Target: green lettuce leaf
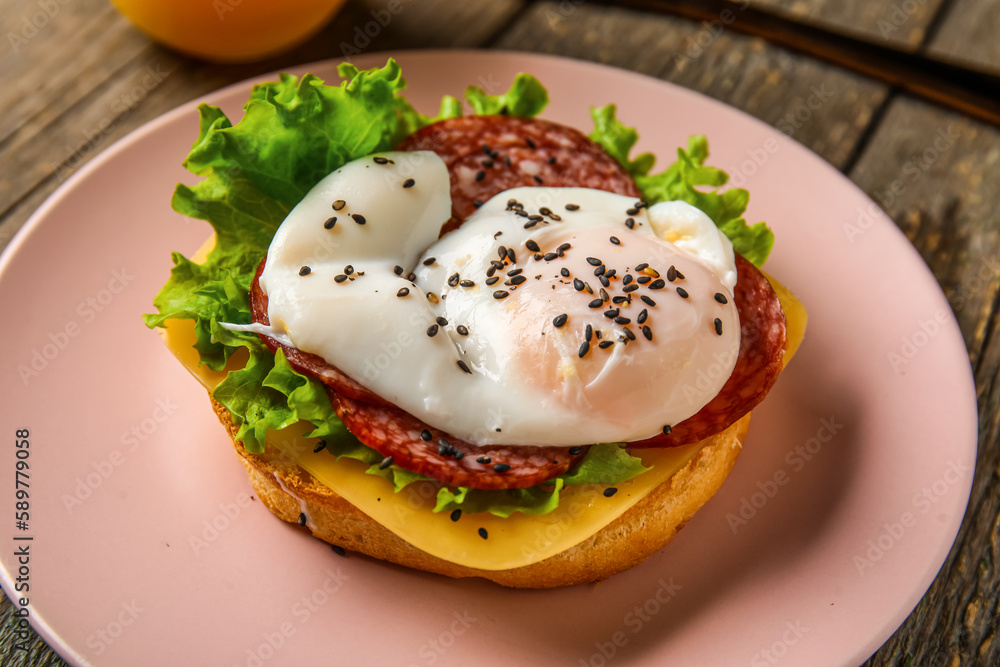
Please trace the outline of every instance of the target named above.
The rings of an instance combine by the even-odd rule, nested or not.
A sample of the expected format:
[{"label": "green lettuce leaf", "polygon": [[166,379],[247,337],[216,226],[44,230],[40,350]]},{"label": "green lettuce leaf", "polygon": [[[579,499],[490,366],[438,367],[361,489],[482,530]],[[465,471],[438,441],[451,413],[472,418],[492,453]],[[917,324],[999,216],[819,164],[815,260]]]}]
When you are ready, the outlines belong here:
[{"label": "green lettuce leaf", "polygon": [[488,115],[501,114],[525,117],[533,117],[539,114],[548,103],[548,95],[546,90],[536,78],[528,74],[521,73],[516,76],[510,89],[502,95],[490,95],[480,88],[471,86],[466,90],[465,97],[477,115]]},{"label": "green lettuce leaf", "polygon": [[[763,221],[750,226],[742,217],[749,200],[749,193],[745,189],[733,188],[720,193],[716,190],[727,183],[729,177],[723,170],[703,164],[709,155],[707,139],[702,135],[690,137],[687,149],[678,148],[678,160],[664,171],[657,174],[650,173],[655,163],[654,155],[644,153],[631,160],[628,156],[638,139],[636,131],[617,120],[615,104],[591,109],[595,129],[589,136],[626,168],[636,181],[646,203],[653,204],[663,201],[680,200],[690,203],[705,212],[731,241],[735,250],[760,268],[765,262],[774,244],[774,235]],[[716,189],[704,193],[698,186],[709,186]]]}]

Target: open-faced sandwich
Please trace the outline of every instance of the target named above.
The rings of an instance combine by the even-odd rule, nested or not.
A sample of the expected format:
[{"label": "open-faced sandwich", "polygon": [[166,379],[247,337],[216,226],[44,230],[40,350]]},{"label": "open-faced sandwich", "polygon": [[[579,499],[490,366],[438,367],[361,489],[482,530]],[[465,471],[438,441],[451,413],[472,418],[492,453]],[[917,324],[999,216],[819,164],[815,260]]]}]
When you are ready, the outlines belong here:
[{"label": "open-faced sandwich", "polygon": [[418,114],[400,94],[405,84],[393,60],[368,72],[341,65],[342,85],[329,87],[311,75],[256,86],[236,126],[216,107],[201,105],[201,131],[185,164],[201,181],[176,187],[174,210],[210,222],[216,232],[192,260],[174,253],[175,266],[145,323],[163,328],[168,347],[205,386],[259,497],[277,516],[342,549],[453,577],[480,576],[508,586],[541,588],[600,580],[640,562],[663,546],[720,486],[741,450],[752,408],[764,398],[803,336],[806,312],[790,293],[760,271],[774,241],[766,225],[745,223],[746,190],[718,191],[727,175],[706,165],[706,139],[694,136],[671,167],[654,175],[652,155],[629,156],[638,135],[617,120],[614,105],[594,109],[591,135],[536,117],[548,101],[544,87],[529,75],[519,75],[508,92],[495,97],[470,87],[471,116],[448,96],[435,119]]}]

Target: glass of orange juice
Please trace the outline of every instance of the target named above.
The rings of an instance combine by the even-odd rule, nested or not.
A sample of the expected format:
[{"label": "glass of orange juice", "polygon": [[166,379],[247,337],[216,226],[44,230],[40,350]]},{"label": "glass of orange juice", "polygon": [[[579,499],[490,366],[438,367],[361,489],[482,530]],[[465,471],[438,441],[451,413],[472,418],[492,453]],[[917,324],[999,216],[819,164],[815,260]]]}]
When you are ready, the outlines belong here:
[{"label": "glass of orange juice", "polygon": [[112,0],[113,4],[140,29],[154,39],[181,52],[207,60],[219,62],[246,62],[264,58],[286,50],[305,40],[320,30],[340,8],[344,0],[179,0],[160,1],[139,0]]}]

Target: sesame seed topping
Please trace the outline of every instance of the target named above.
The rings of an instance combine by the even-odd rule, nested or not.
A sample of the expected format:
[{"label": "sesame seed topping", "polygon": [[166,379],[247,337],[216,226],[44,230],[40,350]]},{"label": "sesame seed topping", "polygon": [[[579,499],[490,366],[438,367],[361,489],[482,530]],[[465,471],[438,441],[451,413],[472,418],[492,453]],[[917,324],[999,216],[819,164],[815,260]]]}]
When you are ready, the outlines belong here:
[{"label": "sesame seed topping", "polygon": [[529,148],[533,150],[536,149],[536,145],[530,137],[526,137],[525,141]]},{"label": "sesame seed topping", "polygon": [[583,358],[589,351],[590,345],[589,341],[585,340],[582,343],[579,348],[578,353],[579,358]]},{"label": "sesame seed topping", "polygon": [[598,277],[603,287],[610,287],[610,280],[609,280],[607,275],[602,275]]},{"label": "sesame seed topping", "polygon": [[473,207],[478,208],[482,206],[484,202],[482,200],[476,199],[474,200],[473,201]]},{"label": "sesame seed topping", "polygon": [[603,492],[604,496],[609,498],[613,496],[617,493],[618,489],[615,487],[607,487]]},{"label": "sesame seed topping", "polygon": [[459,335],[463,336],[467,336],[469,332],[468,328],[464,325],[460,325],[462,324],[456,326],[456,331]]},{"label": "sesame seed topping", "polygon": [[393,456],[386,456],[379,464],[379,469],[383,470],[387,468],[393,464]]},{"label": "sesame seed topping", "polygon": [[598,348],[605,349],[614,345],[614,341],[608,340],[603,340],[598,344]]},{"label": "sesame seed topping", "polygon": [[486,528],[480,527],[478,531],[479,536],[484,539],[488,539],[488,532]]},{"label": "sesame seed topping", "polygon": [[620,312],[620,309],[616,308],[614,309],[610,309],[604,312],[604,316],[610,319],[613,319],[619,316]]},{"label": "sesame seed topping", "polygon": [[364,216],[360,214],[352,214],[351,217],[357,224],[362,225],[366,225],[366,220]]},{"label": "sesame seed topping", "polygon": [[491,463],[491,458],[487,456],[483,455],[476,459],[477,462],[481,464],[487,464]]},{"label": "sesame seed topping", "polygon": [[532,239],[528,239],[525,243],[525,247],[529,250],[533,252],[539,252],[540,248],[536,241]]},{"label": "sesame seed topping", "polygon": [[523,226],[524,229],[528,229],[532,228],[538,224],[538,222],[536,221],[528,221],[530,222],[526,222]]},{"label": "sesame seed topping", "polygon": [[493,297],[498,300],[505,298],[510,295],[508,291],[502,290],[498,290],[493,293]]},{"label": "sesame seed topping", "polygon": [[614,318],[615,323],[621,325],[626,325],[631,323],[631,319],[623,316],[619,316]]},{"label": "sesame seed topping", "polygon": [[341,283],[345,282],[348,278],[347,276],[343,274],[339,274],[334,277],[334,281],[337,283]]},{"label": "sesame seed topping", "polygon": [[649,275],[644,275],[637,278],[636,282],[640,284],[645,284],[649,283],[652,279]]},{"label": "sesame seed topping", "polygon": [[491,286],[495,284],[501,279],[497,276],[492,276],[488,278],[487,278],[485,282],[486,286]]},{"label": "sesame seed topping", "polygon": [[510,470],[511,466],[505,463],[500,463],[493,465],[493,471],[501,473],[506,472]]},{"label": "sesame seed topping", "polygon": [[558,253],[552,252],[550,252],[543,255],[543,259],[546,261],[551,261],[559,257]]},{"label": "sesame seed topping", "polygon": [[624,333],[625,333],[629,340],[636,340],[635,334],[628,328],[626,327],[622,329]]},{"label": "sesame seed topping", "polygon": [[620,304],[629,302],[629,297],[625,296],[616,296],[612,298],[612,303],[616,304]]},{"label": "sesame seed topping", "polygon": [[331,545],[331,550],[335,553],[340,556],[346,556],[346,550],[342,547],[338,545]]},{"label": "sesame seed topping", "polygon": [[515,252],[513,248],[507,248],[507,259],[512,263],[516,263],[516,256]]},{"label": "sesame seed topping", "polygon": [[617,273],[616,269],[612,269],[605,272],[607,273],[604,274],[606,278],[611,279],[615,277]]},{"label": "sesame seed topping", "polygon": [[648,285],[649,289],[655,289],[653,290],[663,289],[665,286],[665,281],[661,279],[657,279]]},{"label": "sesame seed topping", "polygon": [[560,269],[560,275],[564,277],[568,277],[570,276],[570,272],[568,268],[564,267]]},{"label": "sesame seed topping", "polygon": [[437,324],[438,324],[443,327],[448,325],[448,320],[441,316],[437,316],[436,319]]},{"label": "sesame seed topping", "polygon": [[337,222],[337,218],[338,217],[334,216],[327,219],[324,223],[324,228],[328,230],[333,228]]},{"label": "sesame seed topping", "polygon": [[456,272],[450,276],[447,280],[447,284],[451,287],[455,287],[459,284],[460,280],[460,274]]},{"label": "sesame seed topping", "polygon": [[717,334],[721,336],[722,334],[722,323],[721,319],[715,317],[714,322],[714,327]]},{"label": "sesame seed topping", "polygon": [[599,293],[601,298],[603,302],[607,302],[610,301],[610,297],[606,290],[602,288]]},{"label": "sesame seed topping", "polygon": [[312,269],[308,266],[302,266],[298,272],[300,276],[305,276],[310,274]]},{"label": "sesame seed topping", "polygon": [[482,150],[486,155],[491,156],[493,151],[492,150],[487,144],[483,144],[482,146]]},{"label": "sesame seed topping", "polygon": [[578,446],[574,446],[574,447],[569,448],[568,453],[573,456],[581,454],[583,452],[583,448]]},{"label": "sesame seed topping", "polygon": [[317,444],[313,450],[313,453],[317,453],[322,450],[327,446],[327,444],[325,440],[320,440]]},{"label": "sesame seed topping", "polygon": [[628,293],[630,293],[637,290],[640,287],[636,284],[631,284],[624,287],[623,288],[623,292]]},{"label": "sesame seed topping", "polygon": [[585,340],[589,342],[593,337],[593,328],[591,324],[587,324],[585,330]]},{"label": "sesame seed topping", "polygon": [[431,292],[427,292],[426,296],[428,301],[434,304],[436,304],[440,302],[439,298],[435,293]]},{"label": "sesame seed topping", "polygon": [[565,325],[568,319],[568,315],[564,313],[557,316],[553,319],[553,324],[556,328],[560,328]]},{"label": "sesame seed topping", "polygon": [[377,156],[373,158],[373,160],[376,164],[384,165],[389,163],[389,159],[379,156]]},{"label": "sesame seed topping", "polygon": [[408,188],[406,189],[413,187],[415,184],[415,180],[412,178],[407,178],[403,183],[403,188]]},{"label": "sesame seed topping", "polygon": [[677,287],[676,290],[678,295],[682,298],[688,298],[689,295],[688,295],[687,291],[680,287]]},{"label": "sesame seed topping", "polygon": [[433,265],[436,261],[436,257],[429,257],[422,262],[424,266],[429,266]]},{"label": "sesame seed topping", "polygon": [[582,291],[586,288],[584,282],[577,278],[574,278],[573,284],[574,288],[578,291]]},{"label": "sesame seed topping", "polygon": [[569,211],[576,211],[580,209],[580,206],[576,204],[570,203],[569,203],[565,205],[565,209]]},{"label": "sesame seed topping", "polygon": [[333,210],[339,211],[343,209],[346,205],[345,200],[335,200],[332,205]]},{"label": "sesame seed topping", "polygon": [[656,303],[653,299],[645,295],[643,295],[640,297],[643,302],[650,306],[654,306],[655,308]]},{"label": "sesame seed topping", "polygon": [[594,275],[596,276],[600,276],[604,274],[606,270],[606,267],[602,264],[597,266],[594,270]]},{"label": "sesame seed topping", "polygon": [[603,263],[601,260],[593,257],[589,257],[585,260],[591,265],[597,267],[602,265]]},{"label": "sesame seed topping", "polygon": [[557,159],[555,156],[551,156],[548,161],[549,164],[551,165],[556,163]]},{"label": "sesame seed topping", "polygon": [[653,337],[652,331],[649,326],[641,326],[641,330],[643,334],[647,339],[651,341]]},{"label": "sesame seed topping", "polygon": [[635,222],[634,218],[630,217],[625,220],[625,225],[630,229],[634,229],[635,227]]},{"label": "sesame seed topping", "polygon": [[404,269],[400,266],[396,265],[393,269],[394,274],[398,276],[401,276],[404,271]]},{"label": "sesame seed topping", "polygon": [[451,521],[456,522],[461,518],[463,511],[459,508],[451,512],[450,517]]},{"label": "sesame seed topping", "polygon": [[620,245],[621,243],[620,239],[619,238],[615,236],[611,236],[609,239],[612,244],[616,245]]},{"label": "sesame seed topping", "polygon": [[405,287],[403,287],[397,292],[396,296],[401,298],[409,295],[409,289]]},{"label": "sesame seed topping", "polygon": [[346,265],[344,268],[344,273],[348,275],[350,275],[354,273],[354,267],[351,265]]},{"label": "sesame seed topping", "polygon": [[626,210],[626,214],[632,216],[630,215],[634,215],[638,214],[639,210],[639,209],[635,207],[633,207]]},{"label": "sesame seed topping", "polygon": [[673,428],[669,425],[663,425],[662,430],[663,434],[667,435],[671,433],[672,429]]},{"label": "sesame seed topping", "polygon": [[720,293],[715,293],[714,298],[717,302],[721,304],[725,304],[729,302],[727,298],[724,294]]},{"label": "sesame seed topping", "polygon": [[307,524],[307,518],[305,513],[300,513],[299,517],[298,518],[298,525],[301,527],[305,527]]},{"label": "sesame seed topping", "polygon": [[475,282],[471,280],[467,279],[465,279],[460,281],[459,285],[466,288],[470,288],[475,286]]},{"label": "sesame seed topping", "polygon": [[504,283],[512,286],[516,286],[526,282],[527,278],[522,275],[517,275],[512,278],[508,281]]},{"label": "sesame seed topping", "polygon": [[425,441],[429,441],[432,439],[432,435],[429,430],[424,429],[421,433],[420,437]]},{"label": "sesame seed topping", "polygon": [[590,308],[598,308],[602,307],[604,303],[603,299],[598,298],[593,300],[588,304]]},{"label": "sesame seed topping", "polygon": [[642,263],[637,265],[636,264],[635,271],[640,272],[646,269],[649,265],[646,263]]},{"label": "sesame seed topping", "polygon": [[632,283],[634,279],[632,275],[630,274],[626,274],[623,279],[622,284],[627,286],[628,285]]},{"label": "sesame seed topping", "polygon": [[472,370],[469,367],[464,360],[458,360],[457,363],[458,367],[464,372],[468,374],[472,374]]},{"label": "sesame seed topping", "polygon": [[475,178],[476,182],[481,181],[485,178],[486,174],[486,172],[482,170],[481,170],[476,173]]},{"label": "sesame seed topping", "polygon": [[481,161],[481,165],[484,167],[488,168],[492,168],[494,165],[494,161],[490,158],[488,158]]},{"label": "sesame seed topping", "polygon": [[427,337],[435,337],[439,330],[439,324],[431,324],[426,331]]},{"label": "sesame seed topping", "polygon": [[638,324],[643,324],[646,322],[648,315],[648,310],[644,308],[637,316],[636,320]]}]

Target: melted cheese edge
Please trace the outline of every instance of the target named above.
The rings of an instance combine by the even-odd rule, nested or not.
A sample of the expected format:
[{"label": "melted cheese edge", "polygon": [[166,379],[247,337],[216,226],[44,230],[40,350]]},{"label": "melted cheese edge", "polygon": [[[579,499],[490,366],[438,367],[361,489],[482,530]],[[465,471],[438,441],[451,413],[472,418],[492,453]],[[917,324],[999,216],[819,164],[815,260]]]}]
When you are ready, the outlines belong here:
[{"label": "melted cheese edge", "polygon": [[[464,566],[485,570],[510,569],[538,562],[574,547],[615,520],[688,463],[698,450],[699,445],[662,449],[644,449],[639,453],[644,465],[653,469],[619,486],[616,495],[604,498],[602,486],[590,485],[565,487],[561,494],[559,507],[548,515],[528,516],[517,513],[506,519],[487,514],[464,515],[454,523],[447,512],[433,513],[436,491],[430,482],[414,483],[396,494],[385,478],[364,473],[368,465],[349,459],[338,460],[324,450],[314,454],[312,440],[306,447],[298,436],[306,430],[301,424],[269,434],[268,441],[310,473],[315,478],[402,539],[433,556]],[[167,346],[189,372],[210,391],[224,379],[226,371],[216,372],[199,365],[199,357],[194,348],[194,328],[191,320],[169,320],[161,333]],[[783,359],[786,365],[796,352],[804,335],[807,317],[805,308],[788,289],[768,276],[782,304],[788,324],[788,345]],[[212,237],[192,259],[202,262],[215,243]],[[229,369],[242,367],[247,355],[235,355],[230,361]],[[478,533],[481,528],[488,532],[486,540]]]}]

